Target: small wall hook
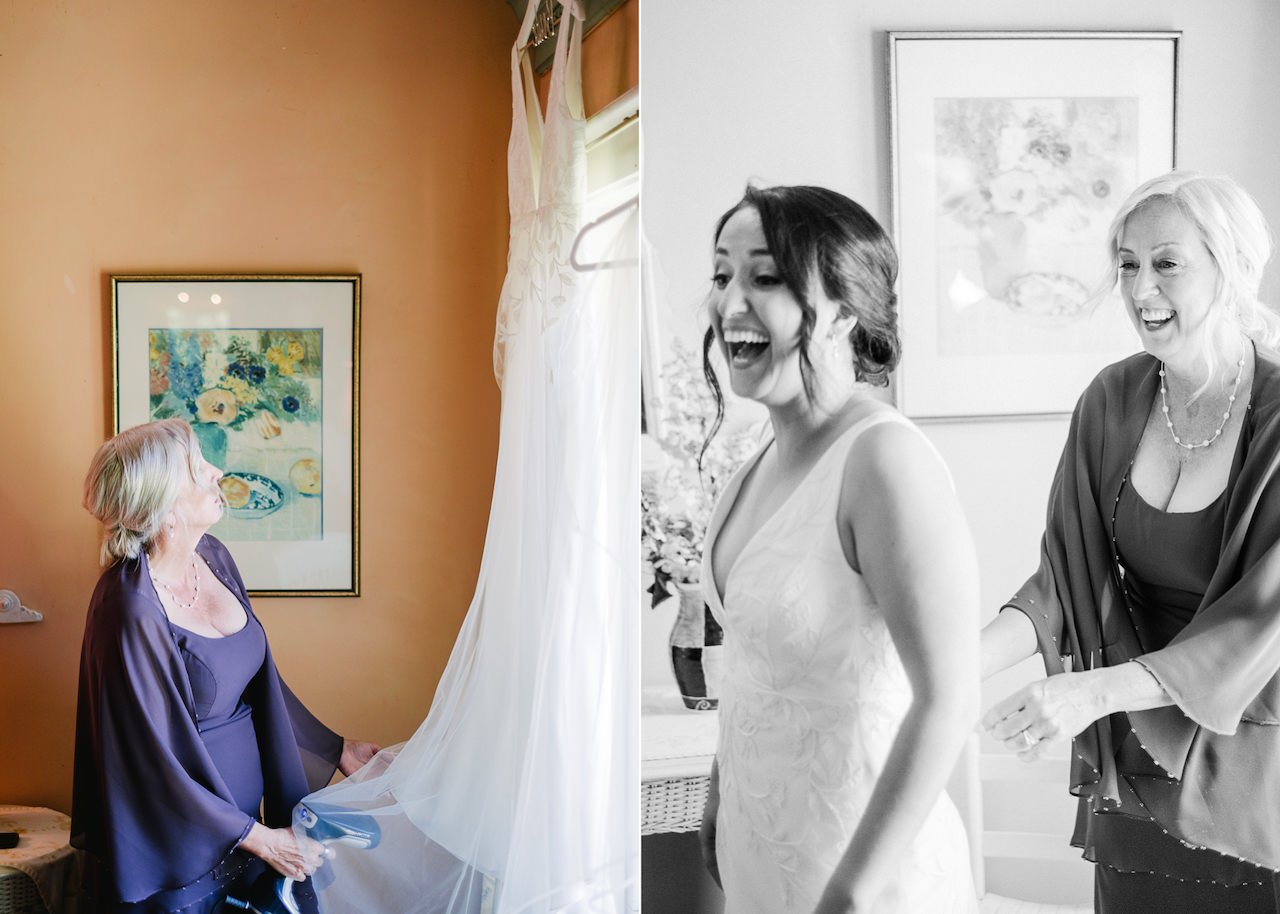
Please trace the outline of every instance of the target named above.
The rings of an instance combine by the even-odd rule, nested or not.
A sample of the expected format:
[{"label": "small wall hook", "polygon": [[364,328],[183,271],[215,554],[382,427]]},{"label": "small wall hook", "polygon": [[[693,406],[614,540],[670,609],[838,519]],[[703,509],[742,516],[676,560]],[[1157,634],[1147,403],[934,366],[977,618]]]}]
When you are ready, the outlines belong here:
[{"label": "small wall hook", "polygon": [[17,595],[13,591],[0,589],[0,623],[40,622],[43,618],[42,613],[23,606]]}]

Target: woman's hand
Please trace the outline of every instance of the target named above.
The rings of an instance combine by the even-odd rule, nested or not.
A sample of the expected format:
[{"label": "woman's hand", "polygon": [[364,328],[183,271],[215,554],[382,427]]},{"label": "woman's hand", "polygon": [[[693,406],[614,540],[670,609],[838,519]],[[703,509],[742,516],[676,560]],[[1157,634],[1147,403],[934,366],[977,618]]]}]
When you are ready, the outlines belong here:
[{"label": "woman's hand", "polygon": [[382,748],[377,744],[369,741],[343,739],[343,748],[338,767],[343,775],[349,777],[371,760]]},{"label": "woman's hand", "polygon": [[983,728],[1026,761],[1036,760],[1044,754],[1048,745],[1063,739],[1073,738],[1095,721],[1112,713],[1141,711],[1170,705],[1175,702],[1146,666],[1136,661],[1129,661],[1117,666],[1085,671],[1058,674],[1030,684],[992,707],[982,718]]},{"label": "woman's hand", "polygon": [[982,719],[982,725],[992,737],[1001,741],[1023,761],[1032,761],[1043,756],[1050,745],[1066,739],[1071,739],[1108,712],[1105,689],[1099,689],[1100,680],[1092,671],[1060,673],[1031,683],[989,709]]},{"label": "woman's hand", "polygon": [[324,847],[319,843],[305,837],[299,842],[291,828],[272,829],[256,822],[239,846],[247,852],[260,858],[280,874],[298,881],[304,880],[318,869],[325,856]]},{"label": "woman's hand", "polygon": [[714,761],[707,798],[699,831],[699,838],[704,864],[717,885],[723,888],[718,868],[718,862],[716,854],[716,823],[719,799],[718,784],[718,764]]}]

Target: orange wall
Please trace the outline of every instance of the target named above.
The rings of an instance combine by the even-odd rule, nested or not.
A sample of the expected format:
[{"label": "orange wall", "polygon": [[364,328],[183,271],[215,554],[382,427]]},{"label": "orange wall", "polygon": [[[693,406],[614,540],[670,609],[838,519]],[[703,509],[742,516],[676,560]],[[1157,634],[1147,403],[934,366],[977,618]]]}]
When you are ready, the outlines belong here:
[{"label": "orange wall", "polygon": [[510,113],[509,48],[518,24],[503,0],[420,0],[175,3],[171,0],[10,0],[0,25],[0,425],[0,584],[46,615],[43,623],[0,627],[0,802],[47,805],[69,811],[76,668],[85,607],[96,577],[98,526],[79,506],[80,484],[92,452],[110,431],[110,272],[361,272],[364,278],[362,376],[362,598],[262,599],[255,602],[285,676],[314,711],[337,730],[389,743],[409,737],[424,716],[471,595],[484,534],[496,452],[498,393],[491,373],[491,326],[506,259],[506,146]]},{"label": "orange wall", "polygon": [[[589,117],[639,83],[639,0],[626,0],[606,17],[598,22],[583,38],[582,53],[582,80],[584,113]],[[537,77],[537,89],[545,111],[550,79],[550,67]]]},{"label": "orange wall", "polygon": [[588,117],[639,83],[639,12],[640,0],[628,0],[601,21],[584,37],[582,58],[584,110]]}]

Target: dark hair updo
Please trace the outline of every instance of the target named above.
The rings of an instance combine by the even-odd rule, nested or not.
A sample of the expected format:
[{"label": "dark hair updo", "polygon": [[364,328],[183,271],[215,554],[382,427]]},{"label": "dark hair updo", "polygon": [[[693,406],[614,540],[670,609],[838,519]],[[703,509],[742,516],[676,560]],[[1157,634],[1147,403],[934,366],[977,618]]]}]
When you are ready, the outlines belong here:
[{"label": "dark hair updo", "polygon": [[[781,186],[764,188],[748,187],[743,198],[717,221],[714,236],[716,243],[730,217],[746,207],[758,211],[766,241],[781,278],[802,308],[799,348],[801,377],[807,394],[812,398],[813,367],[809,352],[817,315],[811,296],[813,279],[820,281],[823,295],[837,306],[840,317],[858,319],[850,334],[856,379],[875,386],[887,386],[889,375],[900,359],[901,345],[898,333],[895,285],[899,262],[892,242],[880,224],[859,204],[836,191],[814,186]],[[709,360],[715,334],[708,329],[703,346],[704,373],[717,401],[717,416],[708,438],[709,443],[723,419],[723,396]]]}]

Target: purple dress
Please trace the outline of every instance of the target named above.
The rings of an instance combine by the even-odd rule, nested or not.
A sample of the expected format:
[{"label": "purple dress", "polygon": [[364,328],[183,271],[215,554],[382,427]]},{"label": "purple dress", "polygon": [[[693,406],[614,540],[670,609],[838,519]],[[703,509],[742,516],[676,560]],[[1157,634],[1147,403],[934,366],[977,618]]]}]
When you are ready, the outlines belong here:
[{"label": "purple dress", "polygon": [[248,617],[246,623],[239,631],[224,637],[206,637],[171,623],[170,627],[183,657],[192,688],[197,729],[209,754],[239,809],[256,820],[263,796],[263,775],[251,707],[246,700],[246,691],[266,659],[266,635],[255,618]]},{"label": "purple dress", "polygon": [[[1089,725],[1073,739],[1069,785],[1084,807],[1081,816],[1095,820],[1114,815],[1159,822],[1160,832],[1199,848],[1196,857],[1216,855],[1238,863],[1247,862],[1280,877],[1280,643],[1280,386],[1280,353],[1255,346],[1255,371],[1218,528],[1196,550],[1213,557],[1211,577],[1188,588],[1166,577],[1190,563],[1174,559],[1165,541],[1116,515],[1121,488],[1159,392],[1159,361],[1144,352],[1105,368],[1087,388],[1076,407],[1051,491],[1039,570],[1004,604],[1024,613],[1034,626],[1046,673],[1114,666],[1135,660],[1146,666],[1174,700],[1174,705],[1123,714],[1122,731],[1110,715]],[[1152,650],[1160,626],[1141,625],[1131,616],[1119,573],[1121,562],[1144,584],[1204,593],[1191,617],[1165,619],[1178,629],[1165,646]],[[1101,858],[1082,820],[1071,839],[1090,859],[1111,859],[1111,842]],[[1145,544],[1153,547],[1162,572],[1143,574],[1140,554]],[[1140,735],[1137,758],[1123,748],[1132,730]],[[1127,841],[1126,856],[1145,847],[1145,841]],[[1163,604],[1157,590],[1147,595]]]},{"label": "purple dress", "polygon": [[[1095,861],[1095,911],[1102,914],[1158,911],[1162,914],[1275,914],[1277,903],[1272,871],[1182,842],[1152,819],[1120,812],[1094,812],[1081,803],[1076,828],[1084,837],[1085,856]],[[1196,512],[1168,513],[1148,504],[1125,477],[1117,502],[1114,526],[1118,559],[1124,570],[1122,592],[1143,652],[1164,648],[1194,617],[1217,566],[1228,499],[1226,490],[1209,506]],[[1117,760],[1126,775],[1123,789],[1131,791],[1139,781],[1170,781],[1169,775],[1152,762],[1130,726],[1128,715],[1116,712],[1110,719]]]},{"label": "purple dress", "polygon": [[342,750],[342,738],[317,721],[283,684],[232,557],[218,540],[206,535],[196,552],[243,606],[249,620],[241,631],[222,639],[206,638],[171,625],[151,582],[145,558],[114,563],[100,577],[88,610],[81,660],[73,782],[72,845],[84,850],[89,910],[196,914],[216,909],[219,899],[262,871],[262,863],[237,847],[258,817],[269,827],[289,826],[293,805],[331,779]]}]

